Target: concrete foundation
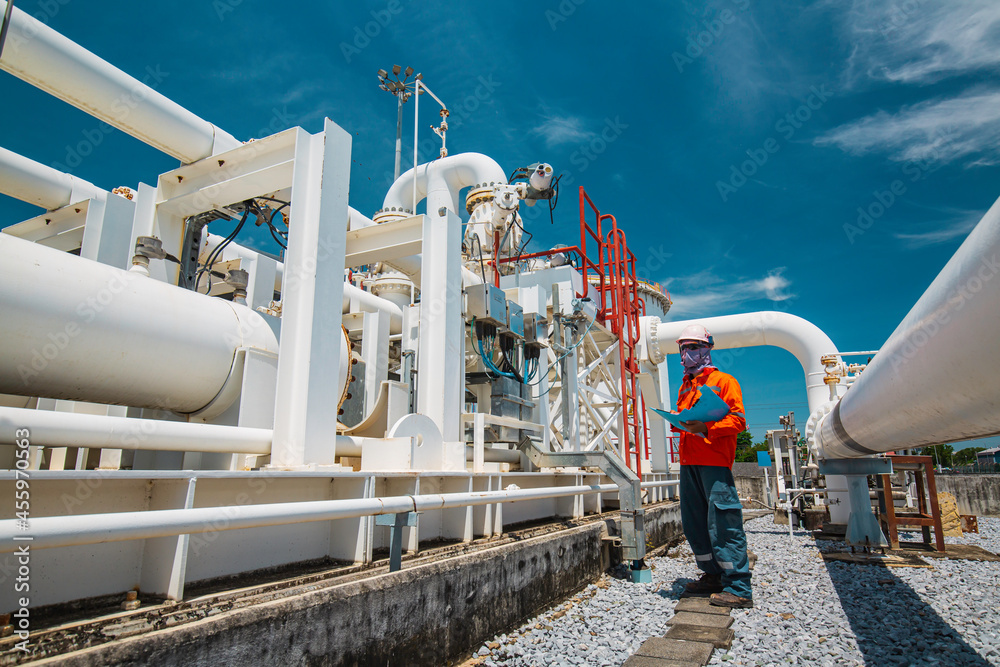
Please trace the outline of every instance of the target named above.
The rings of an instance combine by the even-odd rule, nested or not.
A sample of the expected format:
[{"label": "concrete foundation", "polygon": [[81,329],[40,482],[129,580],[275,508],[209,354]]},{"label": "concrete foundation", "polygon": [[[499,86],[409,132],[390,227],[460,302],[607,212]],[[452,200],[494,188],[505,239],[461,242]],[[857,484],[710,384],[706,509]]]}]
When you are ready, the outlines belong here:
[{"label": "concrete foundation", "polygon": [[[316,589],[238,610],[218,609],[218,613],[198,621],[50,658],[61,665],[84,666],[111,665],[329,665],[333,666],[442,665],[464,658],[470,649],[499,633],[505,632],[597,579],[612,562],[614,523],[598,521],[554,533],[344,584],[317,585]],[[682,538],[678,503],[670,502],[646,508],[646,526],[652,546]]]}]

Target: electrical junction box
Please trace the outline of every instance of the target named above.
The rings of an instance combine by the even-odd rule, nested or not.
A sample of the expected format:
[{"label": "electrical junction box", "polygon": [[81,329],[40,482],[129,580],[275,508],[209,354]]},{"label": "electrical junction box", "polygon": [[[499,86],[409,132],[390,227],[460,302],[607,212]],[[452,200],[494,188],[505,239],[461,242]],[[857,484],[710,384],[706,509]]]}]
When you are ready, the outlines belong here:
[{"label": "electrical junction box", "polygon": [[525,345],[530,347],[532,346],[540,348],[546,346],[547,338],[547,321],[542,315],[534,313],[528,313],[524,315],[524,337]]},{"label": "electrical junction box", "polygon": [[478,321],[499,326],[507,326],[508,316],[507,301],[503,291],[491,284],[476,284],[466,288],[467,299],[466,308],[466,315],[469,320],[474,318]]},{"label": "electrical junction box", "polygon": [[522,306],[512,301],[507,301],[507,313],[508,313],[506,325],[510,333],[519,338],[524,338],[524,318]]}]

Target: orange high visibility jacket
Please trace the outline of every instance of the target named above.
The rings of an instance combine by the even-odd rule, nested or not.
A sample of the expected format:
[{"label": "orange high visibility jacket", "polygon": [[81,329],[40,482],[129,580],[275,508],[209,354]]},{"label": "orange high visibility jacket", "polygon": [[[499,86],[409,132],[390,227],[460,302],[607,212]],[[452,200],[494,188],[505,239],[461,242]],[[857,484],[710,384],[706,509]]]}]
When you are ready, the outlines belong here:
[{"label": "orange high visibility jacket", "polygon": [[679,412],[694,405],[700,396],[700,391],[711,391],[711,389],[700,389],[705,386],[718,387],[719,395],[730,408],[730,413],[718,421],[706,423],[707,431],[706,437],[681,431],[679,453],[681,465],[697,465],[731,467],[734,461],[738,434],[746,429],[745,413],[740,385],[734,377],[713,367],[707,367],[696,377],[685,376],[678,393],[677,410]]}]

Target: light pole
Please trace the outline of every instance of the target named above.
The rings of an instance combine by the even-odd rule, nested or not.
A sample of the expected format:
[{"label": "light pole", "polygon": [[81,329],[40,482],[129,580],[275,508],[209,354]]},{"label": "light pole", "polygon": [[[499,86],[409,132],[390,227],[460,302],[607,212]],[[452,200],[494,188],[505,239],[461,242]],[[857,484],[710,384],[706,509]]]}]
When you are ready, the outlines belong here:
[{"label": "light pole", "polygon": [[[414,82],[407,81],[413,73],[412,67],[406,67],[404,71],[399,65],[393,65],[391,77],[384,69],[379,69],[377,73],[380,83],[380,88],[393,94],[397,99],[397,125],[395,155],[394,180],[398,180],[401,169],[401,142],[402,120],[402,106],[415,91],[416,81],[422,78],[421,74],[416,74]],[[402,70],[403,79],[398,78]]]}]

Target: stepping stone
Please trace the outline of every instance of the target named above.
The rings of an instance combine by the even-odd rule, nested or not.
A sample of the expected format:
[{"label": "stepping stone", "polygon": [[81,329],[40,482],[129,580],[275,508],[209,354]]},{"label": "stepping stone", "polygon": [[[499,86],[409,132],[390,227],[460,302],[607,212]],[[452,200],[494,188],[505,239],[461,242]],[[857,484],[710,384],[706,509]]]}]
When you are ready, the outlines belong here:
[{"label": "stepping stone", "polygon": [[702,665],[706,663],[694,663],[669,659],[664,659],[634,654],[625,661],[622,667],[691,667],[694,665]]},{"label": "stepping stone", "polygon": [[732,624],[734,620],[729,614],[723,615],[689,612],[690,611],[682,611],[677,613],[668,621],[668,625],[688,625],[715,628],[729,628]]},{"label": "stepping stone", "polygon": [[678,612],[682,611],[716,615],[730,615],[731,609],[727,607],[712,606],[708,598],[700,598],[692,597],[681,599],[675,607],[673,611]]},{"label": "stepping stone", "polygon": [[705,663],[692,663],[668,659],[664,659],[634,654],[623,663],[622,667],[690,667],[695,664],[700,665]]},{"label": "stepping stone", "polygon": [[736,633],[730,628],[716,628],[693,625],[684,625],[678,624],[671,626],[665,636],[666,638],[696,642],[710,643],[717,648],[727,649],[731,647],[732,641]]},{"label": "stepping stone", "polygon": [[708,664],[715,647],[711,643],[701,642],[696,642],[665,638],[653,637],[645,641],[636,651],[635,655],[659,658],[694,666]]}]

